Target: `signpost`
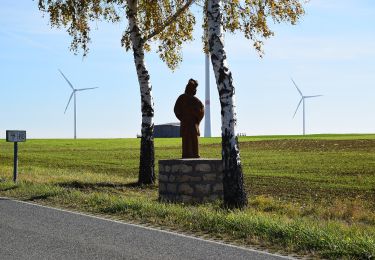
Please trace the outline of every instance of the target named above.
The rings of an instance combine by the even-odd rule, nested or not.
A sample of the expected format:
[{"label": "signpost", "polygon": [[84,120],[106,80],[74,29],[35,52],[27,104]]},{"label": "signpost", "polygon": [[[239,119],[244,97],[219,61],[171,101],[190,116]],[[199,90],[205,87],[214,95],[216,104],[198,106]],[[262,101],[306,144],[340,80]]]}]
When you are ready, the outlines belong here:
[{"label": "signpost", "polygon": [[13,181],[15,182],[17,181],[18,167],[18,142],[25,142],[26,140],[26,131],[22,130],[6,130],[6,141],[9,142],[13,142],[14,144],[14,162]]}]

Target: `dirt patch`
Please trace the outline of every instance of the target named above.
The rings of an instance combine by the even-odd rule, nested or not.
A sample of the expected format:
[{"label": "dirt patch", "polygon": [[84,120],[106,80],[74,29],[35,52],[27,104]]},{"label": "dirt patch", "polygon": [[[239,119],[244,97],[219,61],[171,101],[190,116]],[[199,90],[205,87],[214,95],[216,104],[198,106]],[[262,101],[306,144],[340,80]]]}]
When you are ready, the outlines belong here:
[{"label": "dirt patch", "polygon": [[268,150],[291,151],[317,151],[321,152],[332,151],[354,151],[375,152],[375,140],[368,140],[364,139],[362,140],[276,140],[256,141],[240,142],[240,148],[249,149]]},{"label": "dirt patch", "polygon": [[298,201],[311,200],[317,201],[334,199],[339,198],[355,198],[364,201],[375,209],[375,188],[368,190],[364,190],[356,188],[347,188],[335,187],[335,188],[323,185],[324,180],[311,181],[307,182],[303,180],[293,179],[285,177],[280,177],[272,176],[274,177],[262,176],[245,176],[246,189],[250,196],[259,196],[259,195],[276,197],[287,200],[294,200]]}]

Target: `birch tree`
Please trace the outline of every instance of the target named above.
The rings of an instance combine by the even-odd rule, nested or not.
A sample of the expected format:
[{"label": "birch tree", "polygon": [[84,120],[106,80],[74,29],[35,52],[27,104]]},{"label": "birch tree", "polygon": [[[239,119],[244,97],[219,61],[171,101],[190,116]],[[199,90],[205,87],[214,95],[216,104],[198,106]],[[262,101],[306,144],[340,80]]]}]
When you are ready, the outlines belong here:
[{"label": "birch tree", "polygon": [[151,184],[155,182],[154,161],[154,141],[153,136],[154,124],[153,120],[154,114],[154,107],[150,77],[145,61],[145,52],[150,51],[152,41],[157,42],[157,51],[160,57],[170,69],[175,69],[182,59],[181,50],[182,43],[193,39],[192,33],[195,22],[195,18],[188,9],[194,0],[164,0],[158,1],[136,0],[39,0],[39,8],[43,13],[47,13],[52,27],[66,27],[68,33],[72,38],[70,49],[76,54],[83,49],[83,57],[89,53],[90,33],[94,21],[106,21],[112,23],[121,22],[125,16],[128,22],[120,42],[128,52],[132,48],[139,85],[141,98],[141,109],[142,115],[140,159],[138,184]]},{"label": "birch tree", "polygon": [[206,21],[205,25],[208,30],[208,40],[206,44],[211,58],[219,96],[221,108],[222,134],[222,156],[224,172],[223,184],[224,192],[224,204],[230,208],[243,208],[247,203],[247,197],[243,183],[243,177],[238,140],[236,134],[236,125],[237,119],[236,115],[235,94],[235,89],[232,74],[227,63],[226,53],[224,47],[224,32],[228,31],[233,33],[237,31],[243,32],[245,37],[253,42],[255,48],[261,56],[263,53],[262,49],[263,43],[262,39],[271,37],[273,33],[268,24],[271,20],[276,23],[285,22],[295,24],[304,12],[301,1],[299,0],[248,0],[244,1],[234,0],[230,1],[220,0],[206,0]]}]

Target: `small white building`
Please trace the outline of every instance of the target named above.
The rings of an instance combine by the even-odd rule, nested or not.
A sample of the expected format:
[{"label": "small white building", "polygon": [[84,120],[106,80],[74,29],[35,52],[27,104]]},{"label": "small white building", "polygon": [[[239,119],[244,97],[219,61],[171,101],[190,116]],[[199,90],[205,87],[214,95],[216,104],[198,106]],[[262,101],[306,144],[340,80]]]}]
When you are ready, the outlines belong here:
[{"label": "small white building", "polygon": [[180,124],[179,122],[177,123],[171,123],[155,125],[154,128],[154,137],[157,138],[167,138],[180,137]]}]

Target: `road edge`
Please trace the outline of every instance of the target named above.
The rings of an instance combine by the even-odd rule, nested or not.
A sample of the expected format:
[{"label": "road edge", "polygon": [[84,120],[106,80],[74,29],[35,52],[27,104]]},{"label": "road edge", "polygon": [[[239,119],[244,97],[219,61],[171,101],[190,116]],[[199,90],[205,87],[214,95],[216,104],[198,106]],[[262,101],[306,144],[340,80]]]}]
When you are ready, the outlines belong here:
[{"label": "road edge", "polygon": [[207,242],[229,247],[243,250],[262,254],[267,255],[279,257],[283,259],[288,259],[290,260],[295,258],[291,256],[287,256],[276,253],[272,253],[265,251],[241,246],[228,243],[205,238],[197,237],[197,236],[180,233],[173,231],[162,229],[162,227],[158,228],[157,227],[147,226],[140,224],[131,223],[119,220],[107,218],[85,212],[77,211],[49,206],[31,202],[19,200],[14,198],[4,197],[0,196],[0,200],[6,200],[29,205],[34,206],[45,208],[68,213],[88,217],[98,219],[104,221],[114,222],[115,223],[149,230],[161,232],[186,238]]}]

